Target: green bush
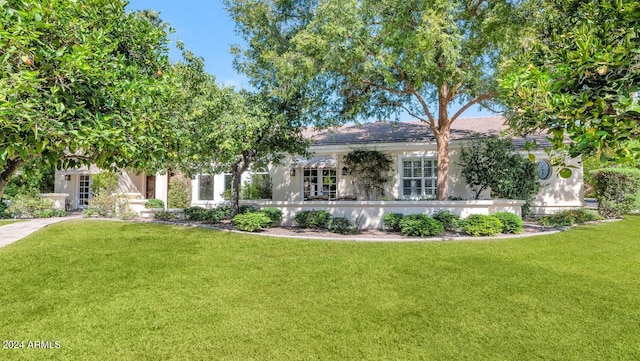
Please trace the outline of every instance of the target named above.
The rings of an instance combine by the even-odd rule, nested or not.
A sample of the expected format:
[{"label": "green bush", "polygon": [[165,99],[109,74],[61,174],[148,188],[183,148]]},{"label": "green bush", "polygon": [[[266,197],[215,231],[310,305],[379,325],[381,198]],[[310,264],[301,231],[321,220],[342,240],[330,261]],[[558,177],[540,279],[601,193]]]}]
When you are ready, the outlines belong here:
[{"label": "green bush", "polygon": [[524,229],[524,223],[521,218],[521,217],[513,213],[507,212],[498,212],[491,215],[498,219],[499,219],[503,225],[501,233],[510,234],[516,234],[521,233]]},{"label": "green bush", "polygon": [[40,197],[38,194],[32,193],[26,194],[18,194],[12,199],[10,204],[3,213],[8,215],[13,218],[48,218],[58,216],[65,216],[66,214],[65,210],[60,210],[55,207],[53,200]]},{"label": "green bush", "polygon": [[432,215],[432,217],[442,223],[446,231],[453,231],[457,230],[460,220],[460,216],[456,214],[446,210],[440,210]]},{"label": "green bush", "polygon": [[331,217],[330,213],[326,211],[322,210],[306,210],[298,212],[295,216],[295,223],[299,226],[303,228],[320,229],[326,229],[328,222]]},{"label": "green bush", "polygon": [[168,196],[168,206],[171,208],[186,208],[190,206],[191,202],[191,192],[192,188],[190,179],[180,175],[171,178],[169,185]]},{"label": "green bush", "polygon": [[239,229],[244,231],[253,232],[267,228],[272,224],[272,219],[263,212],[250,212],[252,213],[237,214],[232,220],[233,224]]},{"label": "green bush", "polygon": [[175,213],[167,211],[159,211],[154,213],[154,217],[156,220],[163,221],[172,221],[176,219],[177,217]]},{"label": "green bush", "polygon": [[0,219],[9,218],[11,217],[11,215],[7,210],[8,206],[4,202],[4,200],[0,199]]},{"label": "green bush", "polygon": [[640,209],[640,170],[633,168],[607,168],[591,172],[595,182],[595,193],[598,203],[598,210],[601,215],[607,218],[617,218],[631,211]]},{"label": "green bush", "polygon": [[493,216],[477,214],[474,214],[460,221],[459,227],[463,233],[475,236],[492,236],[502,232],[503,226],[502,222],[497,218]]},{"label": "green bush", "polygon": [[160,208],[164,208],[164,203],[162,200],[153,198],[155,199],[149,199],[145,204],[145,208],[148,209]]},{"label": "green bush", "polygon": [[442,223],[424,214],[411,214],[403,217],[399,222],[402,234],[406,236],[428,237],[440,235],[444,233],[444,227]]},{"label": "green bush", "polygon": [[539,221],[542,225],[552,227],[563,227],[581,223],[604,219],[601,216],[585,208],[579,208],[577,209],[557,211],[550,215],[546,215],[539,218]]},{"label": "green bush", "polygon": [[279,226],[282,220],[282,214],[283,214],[281,210],[277,208],[264,208],[259,211],[267,215],[272,221],[272,222],[271,226]]},{"label": "green bush", "polygon": [[342,234],[346,234],[353,233],[353,226],[352,222],[348,219],[344,217],[333,217],[328,220],[327,227],[330,232]]},{"label": "green bush", "polygon": [[110,217],[116,213],[117,196],[113,194],[117,191],[118,174],[112,172],[104,171],[92,176],[91,181],[91,187],[93,195],[89,203],[88,208],[89,210],[84,213],[89,215],[98,214],[103,217]]},{"label": "green bush", "polygon": [[400,222],[404,216],[402,213],[386,213],[385,215],[384,213],[382,220],[384,229],[394,232],[397,232],[401,231]]},{"label": "green bush", "polygon": [[192,221],[202,221],[204,217],[204,215],[207,211],[207,209],[201,207],[195,206],[184,209],[185,217],[187,220]]}]

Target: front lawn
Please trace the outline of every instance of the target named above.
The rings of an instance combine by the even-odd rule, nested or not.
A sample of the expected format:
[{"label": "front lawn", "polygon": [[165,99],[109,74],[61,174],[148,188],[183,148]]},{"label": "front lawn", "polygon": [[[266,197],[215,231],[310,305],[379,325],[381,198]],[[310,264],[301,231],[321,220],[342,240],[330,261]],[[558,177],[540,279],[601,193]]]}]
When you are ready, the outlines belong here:
[{"label": "front lawn", "polygon": [[9,219],[0,219],[0,226],[6,225],[10,224],[24,221],[25,220]]},{"label": "front lawn", "polygon": [[[0,350],[1,360],[71,359],[94,360],[468,360],[640,360],[640,215],[621,222],[582,226],[559,234],[529,238],[487,241],[384,243],[291,240],[164,225],[85,220],[58,223],[0,250],[0,339],[23,341],[23,348]],[[33,339],[60,343],[57,349],[26,348]]]}]

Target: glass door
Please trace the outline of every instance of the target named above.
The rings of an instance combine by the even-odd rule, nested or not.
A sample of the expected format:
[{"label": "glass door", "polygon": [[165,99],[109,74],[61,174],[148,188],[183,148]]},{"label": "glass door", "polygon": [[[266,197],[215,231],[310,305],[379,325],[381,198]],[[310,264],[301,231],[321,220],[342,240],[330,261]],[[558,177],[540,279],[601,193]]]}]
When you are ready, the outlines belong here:
[{"label": "glass door", "polygon": [[90,179],[90,175],[86,174],[79,175],[78,188],[78,203],[77,208],[86,208],[88,205],[91,198]]}]

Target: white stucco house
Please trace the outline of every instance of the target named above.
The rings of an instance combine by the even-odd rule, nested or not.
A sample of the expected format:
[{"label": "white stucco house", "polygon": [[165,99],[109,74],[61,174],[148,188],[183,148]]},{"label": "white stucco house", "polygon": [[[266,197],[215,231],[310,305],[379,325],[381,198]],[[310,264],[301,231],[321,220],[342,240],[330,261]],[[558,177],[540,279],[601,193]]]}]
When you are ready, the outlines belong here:
[{"label": "white stucco house", "polygon": [[[520,214],[521,201],[490,199],[490,192],[485,192],[480,200],[473,200],[473,194],[461,176],[458,164],[461,147],[472,138],[500,135],[504,128],[502,116],[457,119],[452,126],[450,149],[449,196],[457,201],[432,201],[435,195],[437,159],[435,139],[426,125],[419,122],[374,122],[357,125],[347,125],[328,131],[307,131],[306,135],[313,139],[311,159],[288,157],[283,164],[262,170],[262,175],[271,179],[272,199],[246,201],[264,207],[278,207],[283,209],[285,224],[291,224],[295,212],[304,209],[327,209],[335,216],[343,216],[359,221],[361,227],[380,227],[382,214],[390,212],[411,213],[431,213],[439,209],[448,209],[464,216],[473,213],[487,214],[504,210]],[[550,163],[543,149],[529,151],[536,156],[542,186],[532,205],[533,214],[546,214],[561,209],[576,208],[584,205],[582,167],[578,159],[568,160],[568,164],[575,166],[571,178],[561,178]],[[354,149],[372,149],[390,154],[393,160],[391,179],[385,186],[383,200],[363,200],[356,192],[354,178],[344,166],[343,156]],[[137,175],[124,172],[120,180],[120,188],[133,199],[159,198],[166,202],[169,174]],[[192,206],[212,207],[224,203],[223,193],[229,186],[230,175],[222,174],[202,174],[192,180]],[[55,193],[69,193],[68,202],[76,209],[85,205],[90,194],[88,187],[93,169],[67,170],[59,171],[56,176]],[[514,138],[515,147],[523,146],[526,139]],[[537,138],[539,144],[545,145],[545,136]],[[247,181],[251,177],[250,173],[245,175]]]}]

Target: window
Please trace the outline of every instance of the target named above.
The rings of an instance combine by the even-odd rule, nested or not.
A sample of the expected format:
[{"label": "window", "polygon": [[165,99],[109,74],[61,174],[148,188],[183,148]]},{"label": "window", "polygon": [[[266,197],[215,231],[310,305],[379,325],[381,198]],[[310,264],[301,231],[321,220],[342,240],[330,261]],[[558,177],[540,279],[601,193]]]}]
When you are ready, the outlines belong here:
[{"label": "window", "polygon": [[199,183],[198,200],[214,200],[214,177],[211,175],[199,175]]},{"label": "window", "polygon": [[305,200],[323,199],[324,200],[335,200],[337,196],[337,173],[335,168],[303,168],[303,192]]},{"label": "window", "polygon": [[430,199],[435,198],[437,182],[437,160],[428,158],[406,158],[402,160],[402,199]]}]

